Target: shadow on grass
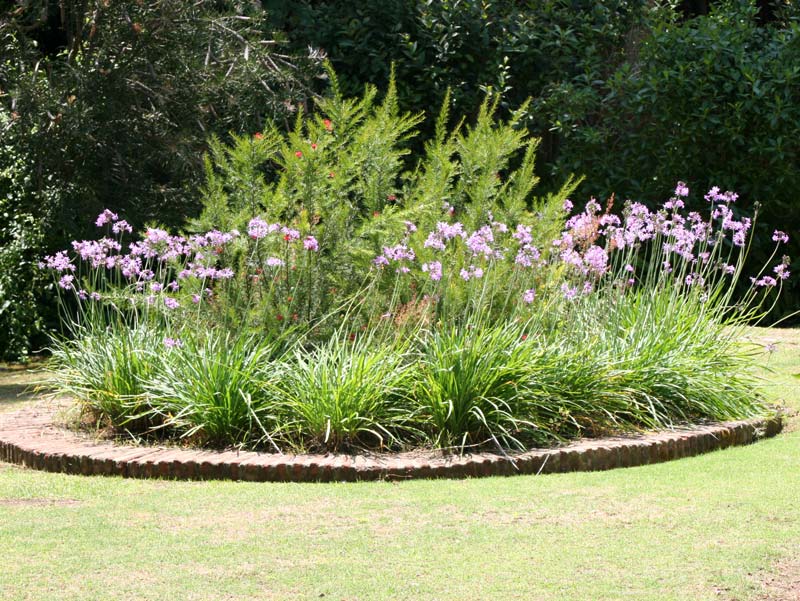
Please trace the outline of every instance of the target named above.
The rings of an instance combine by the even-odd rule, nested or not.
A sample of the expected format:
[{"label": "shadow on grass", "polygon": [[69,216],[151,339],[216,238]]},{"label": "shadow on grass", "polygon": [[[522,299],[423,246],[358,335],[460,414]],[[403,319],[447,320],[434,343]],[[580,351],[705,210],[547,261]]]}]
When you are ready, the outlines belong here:
[{"label": "shadow on grass", "polygon": [[33,385],[26,383],[0,383],[0,403],[15,402],[20,402],[32,400],[37,396]]},{"label": "shadow on grass", "polygon": [[42,383],[42,373],[31,370],[10,370],[2,369],[0,372],[0,411],[6,411],[18,408],[24,404],[36,400],[41,397],[41,391],[37,390],[37,385]]}]

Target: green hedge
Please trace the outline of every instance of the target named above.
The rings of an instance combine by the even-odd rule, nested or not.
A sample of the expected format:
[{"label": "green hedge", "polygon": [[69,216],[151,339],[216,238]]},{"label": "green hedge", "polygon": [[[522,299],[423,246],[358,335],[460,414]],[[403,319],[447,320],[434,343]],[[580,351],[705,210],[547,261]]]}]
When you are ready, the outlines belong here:
[{"label": "green hedge", "polygon": [[[748,2],[733,2],[720,6],[709,14],[682,23],[666,21],[656,25],[641,45],[637,60],[622,65],[609,78],[595,85],[573,82],[553,86],[539,106],[555,118],[561,145],[559,155],[551,167],[553,174],[570,169],[587,175],[586,191],[605,197],[613,192],[637,199],[666,197],[678,179],[689,183],[693,190],[695,206],[703,204],[702,194],[713,185],[740,193],[737,209],[749,215],[761,204],[752,258],[755,264],[763,261],[772,250],[771,232],[777,228],[791,233],[800,230],[800,169],[800,25],[797,17],[767,26],[759,25],[756,8]],[[797,309],[800,288],[790,280],[791,293],[785,296],[775,316]],[[800,250],[796,232],[788,251],[796,257]]]},{"label": "green hedge", "polygon": [[382,2],[351,2],[347,0],[301,0],[289,3],[278,0],[262,0],[272,27],[287,36],[288,42],[298,50],[311,46],[324,50],[337,70],[345,94],[358,94],[367,82],[383,87],[388,83],[391,64],[395,64],[399,98],[404,109],[435,115],[449,87],[453,114],[476,113],[488,86],[504,94],[506,107],[519,107],[528,97],[537,97],[550,82],[586,78],[595,79],[609,73],[626,57],[626,37],[648,13],[646,0],[543,0],[538,2],[455,0],[389,0]]},{"label": "green hedge", "polygon": [[[533,99],[527,121],[530,131],[542,137],[540,173],[546,187],[571,172],[587,176],[575,198],[597,197],[654,201],[668,197],[679,179],[700,194],[693,203],[702,204],[702,194],[714,185],[741,193],[739,210],[751,215],[757,201],[762,206],[752,259],[760,264],[772,249],[771,232],[775,228],[791,231],[800,228],[798,151],[800,147],[800,6],[776,2],[767,13],[753,0],[721,0],[710,4],[710,13],[695,15],[684,4],[625,1],[543,0],[539,2],[452,0],[393,0],[379,3],[303,0],[290,3],[266,0],[272,26],[285,32],[289,42],[298,48],[310,45],[326,50],[346,89],[356,91],[367,82],[383,83],[394,62],[402,107],[432,113],[450,86],[455,114],[472,114],[489,86],[503,93],[505,110],[516,108],[528,97]],[[793,283],[774,315],[787,314],[798,302],[800,291]],[[789,250],[800,251],[795,240]]]}]

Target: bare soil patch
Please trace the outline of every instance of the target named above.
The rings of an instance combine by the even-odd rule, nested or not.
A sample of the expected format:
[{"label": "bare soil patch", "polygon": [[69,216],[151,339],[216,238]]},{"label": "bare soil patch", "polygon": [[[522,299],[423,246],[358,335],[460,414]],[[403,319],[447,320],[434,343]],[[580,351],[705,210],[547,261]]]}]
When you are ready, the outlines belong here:
[{"label": "bare soil patch", "polygon": [[37,498],[27,498],[25,499],[0,499],[0,507],[42,507],[65,506],[77,506],[82,504],[81,501],[73,499],[59,499]]},{"label": "bare soil patch", "polygon": [[[757,596],[755,601],[800,601],[800,557],[795,556],[775,563],[770,571],[757,576],[763,590]],[[800,553],[800,549],[796,549],[797,553]]]}]

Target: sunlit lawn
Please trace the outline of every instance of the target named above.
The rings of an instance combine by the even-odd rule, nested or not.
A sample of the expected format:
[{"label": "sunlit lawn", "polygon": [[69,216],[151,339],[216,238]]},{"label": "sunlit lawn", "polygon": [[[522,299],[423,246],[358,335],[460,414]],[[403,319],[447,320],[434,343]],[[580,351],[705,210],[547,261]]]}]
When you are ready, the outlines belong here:
[{"label": "sunlit lawn", "polygon": [[[800,433],[793,418],[786,434],[754,445],[664,464],[607,472],[451,481],[345,484],[273,484],[142,481],[47,474],[0,463],[0,546],[3,550],[0,599],[438,599],[730,599],[785,599],[793,583],[800,588]],[[751,330],[748,335],[762,345],[775,341],[777,350],[763,355],[769,368],[764,385],[769,396],[796,411],[800,406],[800,330]],[[15,397],[28,375],[4,371],[0,385],[0,411],[12,409],[27,401]]]}]

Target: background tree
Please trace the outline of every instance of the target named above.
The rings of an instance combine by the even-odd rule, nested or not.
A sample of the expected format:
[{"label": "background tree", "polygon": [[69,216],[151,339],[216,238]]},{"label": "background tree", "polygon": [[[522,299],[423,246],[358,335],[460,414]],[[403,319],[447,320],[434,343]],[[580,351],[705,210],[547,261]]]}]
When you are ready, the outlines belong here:
[{"label": "background tree", "polygon": [[[108,206],[135,224],[153,220],[179,223],[197,210],[196,186],[202,174],[202,156],[208,136],[258,131],[266,119],[286,120],[307,95],[307,81],[316,64],[315,57],[288,57],[263,32],[264,11],[258,3],[214,0],[113,2],[109,0],[21,0],[0,15],[0,127],[3,136],[0,145],[0,262],[32,264],[33,256],[64,245],[85,233],[88,217]],[[37,323],[16,299],[28,297],[34,278],[32,267],[23,274],[0,277],[0,355],[19,355]]]}]

